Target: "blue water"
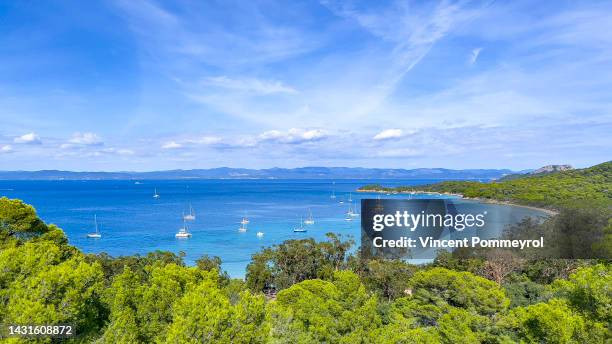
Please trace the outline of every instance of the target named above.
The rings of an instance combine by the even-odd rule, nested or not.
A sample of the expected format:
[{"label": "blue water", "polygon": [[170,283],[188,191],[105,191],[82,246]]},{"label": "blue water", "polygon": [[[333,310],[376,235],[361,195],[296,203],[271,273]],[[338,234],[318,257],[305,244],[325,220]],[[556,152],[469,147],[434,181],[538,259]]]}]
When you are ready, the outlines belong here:
[{"label": "blue water", "polygon": [[[325,239],[325,233],[332,232],[344,235],[352,235],[356,241],[360,238],[360,218],[347,222],[344,215],[348,209],[349,192],[357,205],[361,198],[374,198],[373,194],[355,193],[357,188],[366,184],[379,183],[388,186],[425,184],[435,180],[344,180],[335,182],[336,200],[331,200],[332,180],[206,180],[142,181],[138,184],[132,181],[0,181],[0,197],[19,198],[35,207],[39,215],[45,222],[56,224],[65,231],[71,244],[88,253],[105,252],[114,256],[148,253],[155,250],[182,251],[186,254],[185,261],[190,264],[204,254],[221,257],[224,269],[233,277],[243,277],[251,255],[265,247],[280,243],[284,240],[309,237],[319,240]],[[497,212],[506,221],[516,221],[525,216],[541,215],[530,209],[486,204],[490,212]],[[196,220],[190,223],[191,239],[176,239],[175,234],[182,225],[182,213],[187,212],[190,203],[196,211]],[[293,228],[299,225],[300,216],[307,218],[309,207],[315,220],[306,233],[294,233]],[[97,216],[102,239],[88,239],[85,234],[94,230],[93,214]],[[239,233],[240,221],[246,212],[250,221],[247,233]],[[384,198],[402,198],[408,195],[385,195]],[[157,199],[152,198],[155,187],[161,197]],[[256,236],[257,231],[265,232],[262,238]]]}]

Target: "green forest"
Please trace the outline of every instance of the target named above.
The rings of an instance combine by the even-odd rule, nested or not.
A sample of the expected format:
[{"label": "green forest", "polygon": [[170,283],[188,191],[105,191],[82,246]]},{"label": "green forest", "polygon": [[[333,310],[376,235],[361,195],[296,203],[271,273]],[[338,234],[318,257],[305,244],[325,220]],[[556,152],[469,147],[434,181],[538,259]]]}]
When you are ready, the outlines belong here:
[{"label": "green forest", "polygon": [[412,192],[419,191],[460,194],[468,198],[477,198],[511,202],[519,204],[538,206],[550,208],[557,208],[566,205],[574,205],[582,201],[599,202],[609,205],[612,203],[612,160],[592,167],[540,175],[526,175],[516,178],[487,183],[471,181],[447,181],[429,185],[389,188],[376,184],[363,186],[360,191],[401,192]]},{"label": "green forest", "polygon": [[[287,241],[254,254],[247,268],[245,279],[233,279],[221,270],[221,261],[218,257],[203,256],[192,266],[185,265],[183,255],[157,251],[141,256],[111,257],[105,254],[85,254],[69,244],[61,228],[44,223],[37,215],[35,209],[19,200],[0,198],[0,323],[4,330],[8,324],[75,324],[77,335],[66,341],[78,343],[462,343],[604,343],[612,341],[612,266],[609,260],[520,258],[510,255],[463,259],[441,251],[431,264],[413,265],[399,260],[361,259],[352,239],[329,234],[327,240],[319,242],[309,239]],[[469,196],[543,202],[556,208],[559,214],[540,223],[525,221],[516,226],[543,226],[600,232],[604,235],[598,243],[604,250],[612,246],[609,194],[611,163],[587,169],[489,184],[452,182],[429,186],[424,189],[460,192]],[[571,206],[571,200],[592,197],[593,203]],[[39,338],[31,342],[57,342],[61,339]],[[19,338],[7,338],[6,343],[21,342]]]}]

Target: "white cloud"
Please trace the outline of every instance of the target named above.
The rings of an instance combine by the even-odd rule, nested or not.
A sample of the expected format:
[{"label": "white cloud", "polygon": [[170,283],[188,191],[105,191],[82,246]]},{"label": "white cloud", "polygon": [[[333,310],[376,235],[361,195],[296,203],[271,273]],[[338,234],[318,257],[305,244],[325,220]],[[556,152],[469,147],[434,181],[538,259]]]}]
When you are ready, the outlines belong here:
[{"label": "white cloud", "polygon": [[472,65],[477,61],[482,50],[483,49],[479,47],[472,50],[470,55],[469,58],[469,64]]},{"label": "white cloud", "polygon": [[278,130],[268,130],[256,135],[240,135],[224,137],[216,136],[205,136],[197,138],[187,139],[176,139],[165,143],[162,147],[164,149],[173,149],[193,147],[195,145],[202,145],[220,149],[243,148],[250,148],[258,146],[265,143],[281,145],[285,144],[296,145],[306,143],[319,141],[328,137],[328,133],[321,129],[315,129],[292,128],[284,131]]},{"label": "white cloud", "polygon": [[188,143],[204,145],[212,145],[217,144],[222,142],[222,138],[217,136],[205,136],[189,140],[187,141]]},{"label": "white cloud", "polygon": [[258,140],[264,142],[269,141],[281,143],[292,143],[292,144],[316,141],[320,140],[328,136],[323,130],[319,129],[308,129],[308,130],[296,128],[292,128],[285,132],[276,130],[272,130],[261,133],[258,137]]},{"label": "white cloud", "polygon": [[315,130],[309,130],[302,133],[301,134],[302,139],[312,141],[310,140],[315,140],[323,138],[327,136],[323,131],[318,129],[313,129]]},{"label": "white cloud", "polygon": [[225,76],[218,76],[214,77],[207,77],[203,82],[205,85],[222,88],[239,91],[243,91],[248,92],[265,95],[271,94],[282,93],[295,94],[299,92],[291,87],[286,85],[279,81],[273,80],[264,80],[253,78],[244,78],[238,79]]},{"label": "white cloud", "polygon": [[69,143],[79,145],[102,145],[103,143],[102,141],[97,134],[90,132],[83,132],[85,133],[75,132],[69,142]]},{"label": "white cloud", "polygon": [[275,140],[280,139],[286,137],[286,133],[285,135],[283,132],[276,130],[272,130],[261,133],[259,136],[260,139],[265,141],[268,140]]},{"label": "white cloud", "polygon": [[161,149],[175,149],[182,148],[183,146],[183,145],[174,141],[170,141],[162,145]]},{"label": "white cloud", "polygon": [[30,144],[41,144],[41,140],[39,136],[35,133],[31,132],[15,138],[14,141],[15,143]]},{"label": "white cloud", "polygon": [[377,134],[372,138],[375,140],[384,140],[402,137],[403,133],[401,129],[386,129]]},{"label": "white cloud", "polygon": [[10,153],[14,150],[13,149],[11,145],[4,145],[0,147],[0,154],[9,153]]},{"label": "white cloud", "polygon": [[103,153],[114,154],[122,156],[130,156],[135,154],[136,153],[132,150],[128,149],[119,149],[111,147],[112,148],[107,148],[100,151]]}]

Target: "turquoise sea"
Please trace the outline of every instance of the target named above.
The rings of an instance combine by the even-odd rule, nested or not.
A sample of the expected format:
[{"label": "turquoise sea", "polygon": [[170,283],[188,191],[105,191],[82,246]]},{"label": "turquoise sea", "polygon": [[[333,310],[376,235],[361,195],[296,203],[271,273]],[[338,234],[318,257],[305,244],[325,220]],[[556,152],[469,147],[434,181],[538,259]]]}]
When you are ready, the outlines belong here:
[{"label": "turquoise sea", "polygon": [[[353,236],[357,241],[360,236],[360,221],[358,217],[350,222],[345,221],[349,195],[358,206],[360,198],[376,198],[374,194],[354,192],[357,188],[366,184],[379,183],[388,186],[425,184],[436,180],[313,180],[167,180],[153,181],[105,180],[101,181],[0,181],[0,197],[19,198],[34,206],[43,220],[57,225],[65,231],[71,244],[88,253],[105,252],[114,256],[146,253],[154,250],[181,251],[186,252],[186,263],[193,264],[196,259],[205,254],[221,257],[224,269],[233,277],[242,277],[252,254],[264,247],[280,243],[285,240],[308,237],[323,240],[327,232]],[[517,221],[526,216],[542,216],[539,212],[531,209],[487,204],[488,212],[500,219],[500,226]],[[175,239],[175,233],[183,226],[182,213],[188,211],[190,203],[196,214],[196,220],[188,224],[192,237],[188,239]],[[299,225],[300,217],[306,218],[310,208],[316,224],[305,227],[309,230],[304,233],[296,233],[292,230]],[[91,239],[85,236],[94,229],[94,214],[97,217],[102,239]],[[245,214],[250,220],[247,232],[239,233],[240,221]],[[409,195],[381,195],[385,198],[405,198]],[[160,196],[158,200],[153,198],[155,188]],[[329,198],[335,188],[336,199]],[[262,238],[255,234],[260,231],[264,233]]]}]

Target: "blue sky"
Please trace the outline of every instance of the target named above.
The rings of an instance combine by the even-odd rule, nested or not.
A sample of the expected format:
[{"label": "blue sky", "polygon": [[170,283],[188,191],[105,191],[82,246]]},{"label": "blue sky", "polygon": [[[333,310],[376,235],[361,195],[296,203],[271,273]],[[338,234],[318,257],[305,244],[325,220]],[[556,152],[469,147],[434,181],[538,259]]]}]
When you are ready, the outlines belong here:
[{"label": "blue sky", "polygon": [[133,170],[187,169],[224,166],[249,168],[319,166],[490,168],[526,169],[552,163],[568,163],[582,167],[610,160],[612,139],[612,3],[560,1],[522,2],[445,2],[239,1],[168,1],[136,0],[114,1],[0,1],[0,169]]}]

